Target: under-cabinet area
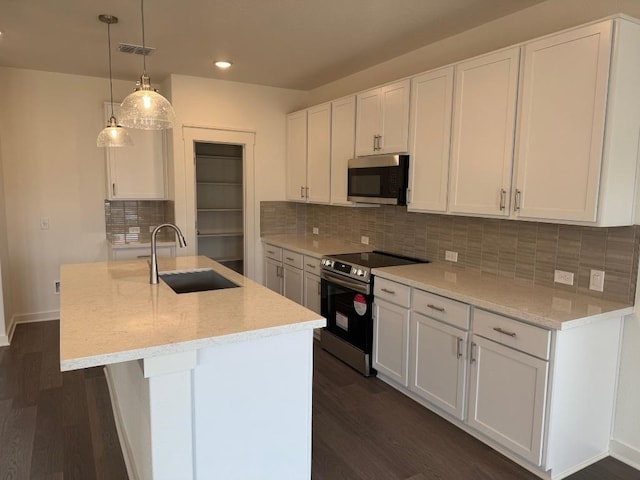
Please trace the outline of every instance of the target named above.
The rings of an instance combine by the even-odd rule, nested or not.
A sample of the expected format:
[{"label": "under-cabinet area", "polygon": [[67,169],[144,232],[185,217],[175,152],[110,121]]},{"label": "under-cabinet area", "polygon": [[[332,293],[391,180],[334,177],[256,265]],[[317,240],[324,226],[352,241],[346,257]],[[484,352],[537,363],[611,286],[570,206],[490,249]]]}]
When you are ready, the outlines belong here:
[{"label": "under-cabinet area", "polygon": [[197,254],[206,256],[240,273],[244,273],[244,229],[243,146],[237,145],[195,142],[195,161],[197,229]]},{"label": "under-cabinet area", "polygon": [[373,358],[378,377],[476,437],[542,478],[551,479],[563,478],[608,455],[615,397],[622,318],[632,308],[621,304],[601,303],[576,295],[564,295],[542,287],[518,287],[505,281],[442,265],[429,264],[376,269]]}]

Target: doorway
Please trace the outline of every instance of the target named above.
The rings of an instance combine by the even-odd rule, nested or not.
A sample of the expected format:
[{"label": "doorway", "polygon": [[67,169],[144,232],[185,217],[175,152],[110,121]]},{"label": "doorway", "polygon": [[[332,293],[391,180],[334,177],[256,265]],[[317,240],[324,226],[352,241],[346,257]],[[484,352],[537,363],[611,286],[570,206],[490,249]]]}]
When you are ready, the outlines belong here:
[{"label": "doorway", "polygon": [[195,155],[196,226],[197,244],[197,254],[206,256],[244,275],[244,244],[243,149],[242,145],[213,143],[196,141],[194,145]]},{"label": "doorway", "polygon": [[[184,152],[184,175],[186,219],[187,255],[204,255],[250,278],[255,278],[255,255],[257,239],[254,169],[254,150],[255,132],[183,126]],[[176,204],[177,211],[182,209]]]}]

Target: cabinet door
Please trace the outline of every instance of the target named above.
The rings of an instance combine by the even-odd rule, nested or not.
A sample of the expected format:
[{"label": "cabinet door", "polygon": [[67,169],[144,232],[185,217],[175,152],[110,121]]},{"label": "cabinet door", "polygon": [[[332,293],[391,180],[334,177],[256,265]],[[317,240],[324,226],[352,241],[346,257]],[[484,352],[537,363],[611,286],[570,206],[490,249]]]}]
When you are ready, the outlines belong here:
[{"label": "cabinet door", "polygon": [[[162,131],[152,131],[132,129],[127,129],[133,141],[133,146],[116,148],[104,148],[107,165],[107,197],[111,200],[152,200],[165,198],[165,164],[164,135]],[[105,112],[105,126],[111,115],[110,103],[106,102],[104,108]],[[116,118],[120,118],[120,106],[114,103],[114,113]]]},{"label": "cabinet door", "polygon": [[304,276],[304,306],[309,309],[321,315],[321,304],[320,306],[321,292],[320,287],[321,281],[319,276],[305,271]]},{"label": "cabinet door", "polygon": [[352,205],[347,199],[348,160],[354,157],[355,151],[355,117],[356,111],[355,96],[332,102],[331,150],[331,203],[339,205]]},{"label": "cabinet door", "polygon": [[374,305],[373,358],[372,362],[374,368],[387,377],[406,387],[408,383],[408,344],[409,322],[409,310],[381,300],[376,299]]},{"label": "cabinet door", "polygon": [[379,146],[380,150],[376,153],[396,153],[407,152],[408,148],[409,116],[410,80],[409,79],[381,87],[381,126]]},{"label": "cabinet door", "polygon": [[325,104],[308,109],[307,116],[308,125],[307,134],[307,180],[306,184],[308,187],[307,196],[307,200],[311,202],[330,203],[331,176],[330,172],[331,168],[331,104]]},{"label": "cabinet door", "polygon": [[446,212],[447,202],[452,109],[454,69],[449,67],[412,78],[411,109],[412,114],[411,129],[410,190],[408,206],[408,211],[429,211]]},{"label": "cabinet door", "polygon": [[541,465],[548,370],[548,362],[539,359],[474,335],[471,348],[469,394],[468,424],[505,447],[536,465]]},{"label": "cabinet door", "polygon": [[376,148],[377,145],[376,136],[381,134],[381,115],[382,109],[380,89],[375,89],[357,95],[356,139],[356,156],[370,155],[380,153]]},{"label": "cabinet door", "polygon": [[303,271],[290,265],[285,264],[283,265],[284,277],[284,290],[283,295],[289,299],[303,306]]},{"label": "cabinet door", "polygon": [[507,199],[510,188],[514,141],[516,101],[520,48],[513,48],[460,63],[456,67],[449,201],[451,212],[507,216],[509,211]]},{"label": "cabinet door", "polygon": [[288,200],[304,201],[306,192],[307,160],[307,110],[293,113],[287,116],[287,137],[286,160],[287,167],[286,174],[286,194]]},{"label": "cabinet door", "polygon": [[449,326],[413,311],[411,317],[411,345],[410,349],[411,361],[409,388],[419,396],[459,419],[463,419],[464,414],[466,367],[466,349],[468,332]]},{"label": "cabinet door", "polygon": [[269,258],[265,258],[265,286],[279,294],[283,295],[283,284],[281,270],[282,272],[282,262]]},{"label": "cabinet door", "polygon": [[530,43],[524,46],[523,76],[519,120],[519,135],[516,160],[516,187],[520,200],[515,206],[518,216],[530,218],[583,221],[596,221],[596,215],[603,144],[612,31],[612,23],[607,21]]}]

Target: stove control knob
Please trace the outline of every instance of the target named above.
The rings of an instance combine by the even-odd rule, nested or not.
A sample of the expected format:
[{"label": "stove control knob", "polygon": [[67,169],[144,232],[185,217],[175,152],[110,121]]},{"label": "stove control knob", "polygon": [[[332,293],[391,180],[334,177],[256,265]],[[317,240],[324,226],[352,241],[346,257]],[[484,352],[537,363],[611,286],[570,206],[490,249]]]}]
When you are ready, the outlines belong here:
[{"label": "stove control knob", "polygon": [[362,276],[364,275],[364,271],[362,269],[358,269],[356,273],[357,273],[358,276]]}]

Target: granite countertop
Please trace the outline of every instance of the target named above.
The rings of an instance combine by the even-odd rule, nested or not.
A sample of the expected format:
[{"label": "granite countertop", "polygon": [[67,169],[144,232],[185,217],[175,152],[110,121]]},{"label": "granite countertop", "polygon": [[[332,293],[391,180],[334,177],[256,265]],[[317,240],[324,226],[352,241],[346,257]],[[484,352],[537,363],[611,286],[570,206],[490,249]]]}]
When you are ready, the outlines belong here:
[{"label": "granite countertop", "polygon": [[363,252],[373,251],[372,246],[350,242],[334,237],[330,237],[315,235],[305,235],[283,234],[281,235],[266,235],[261,237],[262,241],[273,245],[288,249],[294,250],[305,255],[320,257],[324,255]]},{"label": "granite countertop", "polygon": [[633,305],[619,303],[579,294],[575,294],[547,287],[537,286],[511,279],[485,273],[463,267],[442,263],[430,263],[372,269],[372,273],[378,276],[450,298],[543,327],[552,329],[563,330],[587,324],[591,322],[610,317],[619,317],[633,312]]},{"label": "granite countertop", "polygon": [[193,350],[213,345],[250,340],[256,338],[321,327],[326,324],[324,318],[247,278],[205,257],[188,257],[160,258],[158,262],[160,272],[211,268],[241,287],[185,294],[177,294],[161,280],[157,286],[149,284],[149,267],[146,260],[61,265],[60,349],[61,370],[65,371]]}]

